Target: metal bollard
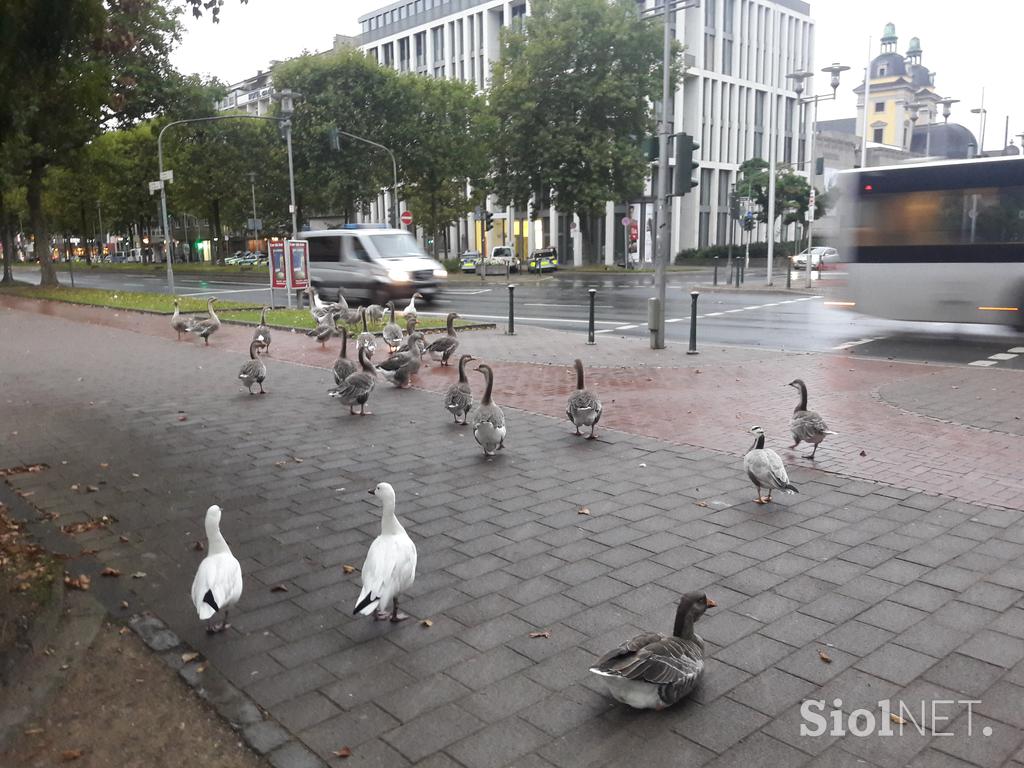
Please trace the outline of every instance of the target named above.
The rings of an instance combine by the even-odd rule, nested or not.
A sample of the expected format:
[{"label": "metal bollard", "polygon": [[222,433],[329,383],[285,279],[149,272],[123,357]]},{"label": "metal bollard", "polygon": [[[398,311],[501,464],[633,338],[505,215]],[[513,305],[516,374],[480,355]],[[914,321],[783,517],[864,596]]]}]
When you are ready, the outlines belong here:
[{"label": "metal bollard", "polygon": [[508,287],[509,297],[509,311],[508,326],[506,335],[515,335],[514,322],[514,293],[515,285],[509,283]]},{"label": "metal bollard", "polygon": [[793,267],[792,262],[787,259],[788,263],[787,264],[786,286],[787,290],[791,288],[792,271]]},{"label": "metal bollard", "polygon": [[698,291],[691,291],[691,312],[690,333],[688,355],[693,355],[698,354],[696,343],[697,334],[696,326],[697,320],[697,303],[699,295]]},{"label": "metal bollard", "polygon": [[589,313],[588,336],[587,345],[595,345],[595,305],[596,289],[593,288],[588,289],[589,295]]},{"label": "metal bollard", "polygon": [[718,285],[718,265],[719,257],[715,255],[714,260],[714,268],[713,285],[716,286]]},{"label": "metal bollard", "polygon": [[739,278],[740,284],[745,283],[745,270],[746,266],[745,263],[741,263]]}]

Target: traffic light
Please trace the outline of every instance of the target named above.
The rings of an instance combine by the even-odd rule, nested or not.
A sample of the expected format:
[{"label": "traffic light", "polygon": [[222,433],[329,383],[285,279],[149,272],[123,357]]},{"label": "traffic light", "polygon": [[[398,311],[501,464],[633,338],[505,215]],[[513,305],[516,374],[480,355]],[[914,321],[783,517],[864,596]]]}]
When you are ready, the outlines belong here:
[{"label": "traffic light", "polygon": [[644,152],[648,163],[658,162],[660,156],[659,139],[657,136],[645,136],[643,142]]},{"label": "traffic light", "polygon": [[755,225],[755,220],[753,212],[748,210],[744,215],[743,224],[743,229],[746,231],[750,231],[754,229]]},{"label": "traffic light", "polygon": [[824,176],[824,157],[817,157],[815,160],[815,175],[820,176]]},{"label": "traffic light", "polygon": [[693,171],[699,168],[699,163],[693,161],[694,151],[700,147],[689,134],[683,133],[676,136],[675,141],[675,157],[676,161],[673,173],[673,195],[678,196],[683,196],[699,185],[698,181],[692,178]]},{"label": "traffic light", "polygon": [[331,150],[340,151],[340,135],[338,129],[333,126],[328,129],[329,146]]},{"label": "traffic light", "polygon": [[484,227],[485,231],[493,230],[493,215],[490,211],[485,211],[483,215]]}]

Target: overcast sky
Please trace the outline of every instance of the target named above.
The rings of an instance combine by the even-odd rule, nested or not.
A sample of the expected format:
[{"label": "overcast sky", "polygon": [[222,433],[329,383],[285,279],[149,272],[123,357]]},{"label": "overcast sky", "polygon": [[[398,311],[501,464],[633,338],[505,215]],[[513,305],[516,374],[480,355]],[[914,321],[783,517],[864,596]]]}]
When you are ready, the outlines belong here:
[{"label": "overcast sky", "polygon": [[[985,147],[993,150],[1002,144],[1007,114],[1011,138],[1024,131],[1024,102],[1021,98],[1021,68],[1016,60],[1024,33],[1024,0],[855,0],[811,0],[811,6],[816,25],[816,70],[834,61],[853,67],[840,86],[838,102],[820,104],[819,119],[854,116],[856,101],[852,89],[862,77],[870,39],[872,56],[879,52],[879,40],[885,23],[894,22],[899,39],[898,52],[905,53],[911,36],[921,38],[924,64],[936,73],[936,89],[941,95],[962,100],[954,106],[951,120],[968,126],[977,136],[980,118],[969,111],[982,105],[982,87],[988,116]],[[249,0],[246,5],[227,0],[219,24],[213,25],[207,17],[187,20],[184,40],[173,58],[179,70],[212,75],[231,83],[268,68],[269,61],[330,48],[334,34],[356,35],[359,31],[358,16],[389,4],[380,0]],[[827,90],[827,77],[819,77],[818,91]]]}]

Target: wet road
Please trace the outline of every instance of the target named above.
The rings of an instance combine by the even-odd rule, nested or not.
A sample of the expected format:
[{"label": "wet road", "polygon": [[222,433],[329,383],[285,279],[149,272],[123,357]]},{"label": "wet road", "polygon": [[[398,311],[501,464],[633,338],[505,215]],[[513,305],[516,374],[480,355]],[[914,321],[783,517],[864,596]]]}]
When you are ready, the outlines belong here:
[{"label": "wet road", "polygon": [[[949,363],[1024,370],[1024,336],[997,326],[962,326],[890,321],[862,316],[826,305],[823,294],[800,294],[753,290],[745,291],[705,291],[698,297],[698,344],[724,344],[802,352],[846,352],[860,356]],[[647,302],[654,293],[652,274],[558,273],[541,278],[523,276],[514,291],[515,323],[587,333],[590,287],[595,289],[595,325],[597,336],[611,334],[647,340]],[[494,322],[503,327],[508,321],[509,292],[502,278],[489,277],[487,283],[453,281],[436,302],[420,312],[427,315],[458,311],[463,318]],[[688,343],[692,284],[711,281],[711,272],[669,273],[666,309],[666,340],[674,345]],[[262,303],[270,301],[270,289],[237,279],[209,279],[179,274],[175,284],[179,295],[202,297],[214,295],[235,301]],[[127,275],[76,272],[76,286],[166,293],[164,273]],[[37,281],[38,270],[18,269],[19,280]],[[748,273],[750,285],[762,285],[764,274]],[[284,291],[276,291],[276,305],[284,305]]]}]

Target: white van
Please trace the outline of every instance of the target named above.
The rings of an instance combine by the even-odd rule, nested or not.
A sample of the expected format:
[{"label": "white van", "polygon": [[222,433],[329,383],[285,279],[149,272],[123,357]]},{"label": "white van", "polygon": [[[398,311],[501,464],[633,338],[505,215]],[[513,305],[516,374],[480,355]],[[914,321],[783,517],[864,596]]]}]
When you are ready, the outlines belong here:
[{"label": "white van", "polygon": [[446,281],[447,273],[441,264],[428,256],[413,236],[407,230],[387,228],[383,225],[349,224],[342,228],[302,232],[299,237],[309,242],[310,273],[313,285],[322,297],[336,300],[340,291],[346,299],[382,304],[391,299],[404,299],[419,291],[428,303],[434,299]]}]

